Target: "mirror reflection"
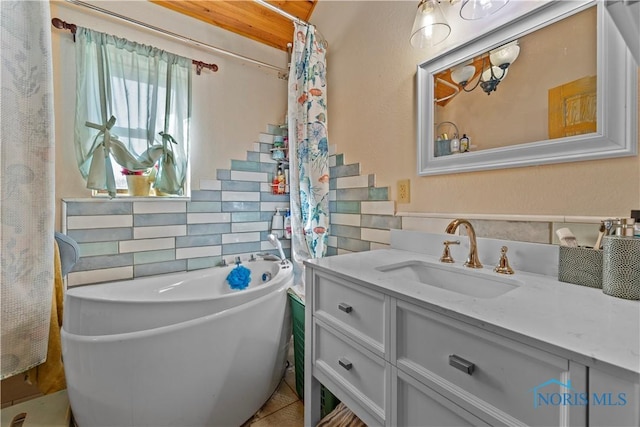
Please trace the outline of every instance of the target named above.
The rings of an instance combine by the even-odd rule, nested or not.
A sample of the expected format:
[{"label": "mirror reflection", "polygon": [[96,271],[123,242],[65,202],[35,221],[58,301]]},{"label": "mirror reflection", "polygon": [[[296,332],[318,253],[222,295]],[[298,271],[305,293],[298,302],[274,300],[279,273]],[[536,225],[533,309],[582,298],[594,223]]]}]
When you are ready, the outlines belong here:
[{"label": "mirror reflection", "polygon": [[434,156],[440,156],[468,151],[476,151],[597,132],[597,12],[594,6],[460,63],[434,75],[435,114],[434,119]]}]

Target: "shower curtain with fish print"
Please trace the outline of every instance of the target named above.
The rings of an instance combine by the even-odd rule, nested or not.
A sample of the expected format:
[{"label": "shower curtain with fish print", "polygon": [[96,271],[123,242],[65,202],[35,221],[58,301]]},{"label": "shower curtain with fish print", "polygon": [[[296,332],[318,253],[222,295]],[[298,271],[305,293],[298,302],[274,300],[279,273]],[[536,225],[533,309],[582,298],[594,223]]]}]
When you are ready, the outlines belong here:
[{"label": "shower curtain with fish print", "polygon": [[288,84],[288,119],[290,170],[290,194],[292,237],[291,257],[294,264],[294,285],[300,285],[304,290],[304,260],[323,257],[326,252],[329,228],[329,177],[326,84],[325,42],[318,42],[315,26],[295,22],[293,45]]},{"label": "shower curtain with fish print", "polygon": [[0,347],[1,351],[1,380],[22,372],[43,362],[47,356],[49,326],[51,315],[54,278],[54,185],[55,179],[54,164],[55,154],[54,137],[51,35],[50,24],[51,20],[49,3],[40,1],[0,1],[0,37],[2,41],[0,80],[2,99],[0,103],[0,119],[2,123],[0,180],[1,186],[0,200],[1,282],[0,298],[2,302]]}]

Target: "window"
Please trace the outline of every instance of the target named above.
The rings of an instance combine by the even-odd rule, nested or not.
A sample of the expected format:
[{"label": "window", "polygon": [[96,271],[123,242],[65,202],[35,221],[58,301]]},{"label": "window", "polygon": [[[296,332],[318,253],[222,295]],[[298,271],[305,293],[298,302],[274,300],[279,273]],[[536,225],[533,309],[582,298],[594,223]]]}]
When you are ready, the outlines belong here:
[{"label": "window", "polygon": [[118,190],[127,188],[126,177],[121,173],[122,169],[158,173],[153,186],[164,193],[184,195],[185,191],[189,146],[189,127],[191,91],[191,60],[155,48],[79,27],[77,32],[76,55],[77,94],[75,134],[76,153],[81,174],[87,181],[87,187],[97,190],[105,190],[113,197]]}]

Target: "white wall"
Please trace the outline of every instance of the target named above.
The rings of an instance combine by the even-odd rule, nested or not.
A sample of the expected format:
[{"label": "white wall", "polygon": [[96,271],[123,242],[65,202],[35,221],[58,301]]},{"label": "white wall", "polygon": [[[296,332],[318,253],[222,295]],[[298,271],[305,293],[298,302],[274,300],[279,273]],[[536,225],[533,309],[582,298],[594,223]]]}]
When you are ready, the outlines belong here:
[{"label": "white wall", "polygon": [[[60,1],[51,1],[51,17],[58,17],[64,21],[158,47],[190,58],[219,65],[219,71],[214,73],[205,69],[200,76],[193,75],[192,108],[193,112],[191,150],[191,189],[199,189],[199,179],[215,179],[217,168],[229,169],[231,159],[244,159],[261,132],[266,131],[266,125],[281,123],[286,112],[286,81],[278,78],[277,72],[162,35],[152,31],[91,10]],[[51,27],[53,48],[56,140],[56,191],[57,211],[56,230],[60,225],[60,199],[65,198],[90,197],[91,192],[85,188],[85,184],[77,169],[73,144],[75,100],[75,52],[71,33]],[[286,53],[145,1],[90,2],[95,5],[186,37],[280,67],[286,67]]]},{"label": "white wall", "polygon": [[[418,177],[416,171],[416,123],[415,78],[416,66],[434,53],[410,47],[409,35],[418,1],[345,1],[319,0],[311,20],[328,40],[329,138],[348,163],[361,163],[363,173],[376,173],[378,186],[389,186],[391,197],[395,198],[397,180],[411,178],[411,204],[398,204],[398,211],[545,215],[626,216],[640,205],[640,159],[636,157],[427,177]],[[216,168],[228,168],[230,158],[243,159],[246,151],[266,124],[282,121],[286,107],[286,82],[277,78],[276,73],[175,41],[60,1],[54,1],[51,14],[64,20],[160,47],[221,66],[219,72],[194,76],[194,135],[192,147],[192,187],[197,189],[200,178],[215,178]],[[56,198],[90,196],[76,168],[72,142],[75,83],[73,44],[69,32],[53,29],[57,157]],[[96,4],[180,34],[277,65],[286,65],[285,53],[149,3],[140,1],[109,1]],[[449,42],[459,44],[472,35],[460,33],[459,26]],[[520,7],[540,5],[535,1],[509,2]],[[501,24],[497,18],[480,24],[495,26]]]}]

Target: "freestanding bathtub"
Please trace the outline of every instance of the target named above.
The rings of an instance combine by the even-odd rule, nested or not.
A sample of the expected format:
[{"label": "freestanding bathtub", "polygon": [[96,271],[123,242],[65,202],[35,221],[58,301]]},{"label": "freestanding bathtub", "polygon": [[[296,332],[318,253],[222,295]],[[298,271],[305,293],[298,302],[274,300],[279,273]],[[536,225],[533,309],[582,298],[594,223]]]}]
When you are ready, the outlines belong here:
[{"label": "freestanding bathtub", "polygon": [[293,269],[291,264],[261,260],[242,264],[251,270],[251,285],[243,290],[232,290],[225,280],[233,266],[72,288],[66,292],[63,326],[61,336],[68,395],[75,420],[80,427],[161,426],[181,427],[198,426],[239,426],[253,415],[273,393],[284,373],[291,329],[286,290],[292,284]]}]

